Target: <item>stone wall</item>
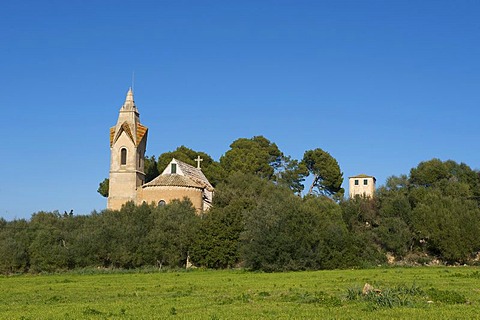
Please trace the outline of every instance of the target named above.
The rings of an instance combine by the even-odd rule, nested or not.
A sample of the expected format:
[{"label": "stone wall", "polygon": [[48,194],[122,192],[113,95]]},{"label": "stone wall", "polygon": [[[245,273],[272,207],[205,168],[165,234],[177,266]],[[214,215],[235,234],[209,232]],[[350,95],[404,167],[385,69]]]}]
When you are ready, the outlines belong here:
[{"label": "stone wall", "polygon": [[188,197],[192,203],[198,213],[200,213],[204,210],[203,205],[203,192],[200,188],[186,187],[162,186],[151,186],[153,187],[139,188],[137,191],[137,198],[136,203],[139,205],[145,202],[149,204],[154,203],[157,205],[162,199],[166,204],[170,203],[173,199],[183,200],[184,197]]}]

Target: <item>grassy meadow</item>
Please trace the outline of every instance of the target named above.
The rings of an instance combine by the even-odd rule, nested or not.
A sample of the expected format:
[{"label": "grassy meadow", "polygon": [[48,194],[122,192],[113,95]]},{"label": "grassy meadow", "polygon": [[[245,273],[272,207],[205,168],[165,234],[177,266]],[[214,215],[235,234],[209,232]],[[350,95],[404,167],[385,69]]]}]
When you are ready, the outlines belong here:
[{"label": "grassy meadow", "polygon": [[[393,318],[428,319],[480,319],[480,269],[472,267],[416,267],[412,268],[380,268],[376,269],[275,273],[256,273],[234,270],[215,271],[209,270],[176,271],[162,272],[79,271],[61,274],[4,276],[0,277],[0,319],[242,319],[363,319]],[[371,284],[378,291],[363,295],[362,289],[365,283]]]}]

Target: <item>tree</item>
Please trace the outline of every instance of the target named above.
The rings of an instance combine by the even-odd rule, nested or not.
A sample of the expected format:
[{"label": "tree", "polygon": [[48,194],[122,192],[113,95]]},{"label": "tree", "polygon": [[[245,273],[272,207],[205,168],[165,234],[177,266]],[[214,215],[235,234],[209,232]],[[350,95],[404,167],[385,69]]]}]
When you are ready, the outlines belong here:
[{"label": "tree", "polygon": [[30,259],[31,267],[33,271],[38,272],[45,271],[50,272],[61,269],[72,267],[72,256],[69,249],[71,242],[71,236],[65,231],[63,218],[57,210],[53,212],[38,212],[33,215],[29,225],[29,230],[32,240],[29,247]]},{"label": "tree", "polygon": [[28,249],[30,241],[28,234],[28,223],[24,219],[7,222],[2,218],[0,218],[0,272],[5,274],[28,271],[29,263],[29,258]]},{"label": "tree", "polygon": [[413,243],[413,235],[409,227],[406,222],[399,217],[386,217],[381,220],[380,225],[376,228],[375,232],[378,237],[378,241],[379,243],[385,251],[393,253],[396,257],[404,257],[407,253],[410,247]]},{"label": "tree", "polygon": [[220,164],[227,174],[230,174],[237,171],[247,174],[253,174],[272,181],[276,169],[280,166],[283,155],[275,143],[270,142],[269,140],[262,136],[255,136],[251,139],[243,138],[238,139],[231,144],[230,149],[220,159]]},{"label": "tree", "polygon": [[199,231],[196,238],[194,239],[191,253],[191,257],[195,264],[209,268],[233,268],[239,261],[239,236],[243,228],[243,218],[241,212],[238,212],[231,207],[222,208],[214,207],[200,220]]},{"label": "tree", "polygon": [[151,252],[150,245],[147,236],[153,227],[155,214],[153,205],[144,204],[137,206],[132,202],[126,202],[119,211],[112,211],[108,210],[104,211],[102,219],[103,225],[99,234],[101,241],[102,255],[106,265],[109,263],[115,267],[130,268],[134,268],[154,263],[154,258]]},{"label": "tree", "polygon": [[350,252],[355,252],[355,257],[351,260],[356,261],[356,265],[376,265],[385,261],[385,255],[380,249],[382,246],[378,244],[377,228],[383,224],[379,212],[379,205],[377,197],[373,198],[356,197],[342,201],[340,203],[343,218],[350,232],[350,236],[352,240],[352,248]]},{"label": "tree", "polygon": [[435,158],[434,159],[420,163],[416,168],[412,168],[410,172],[409,183],[415,190],[412,194],[414,202],[416,194],[424,192],[418,188],[432,188],[439,189],[444,195],[451,196],[455,198],[474,199],[480,206],[480,176],[478,171],[473,170],[467,165],[463,163],[458,163],[452,160],[448,160],[444,162]]},{"label": "tree", "polygon": [[288,187],[295,193],[300,195],[304,188],[303,182],[308,174],[308,171],[304,163],[297,160],[293,159],[289,156],[282,156],[280,163],[277,167],[275,171],[275,181],[278,185]]},{"label": "tree", "polygon": [[356,254],[352,249],[352,244],[346,227],[342,220],[341,210],[337,204],[324,197],[309,197],[301,198],[294,195],[286,188],[271,185],[261,197],[257,206],[245,211],[245,229],[241,235],[242,245],[241,250],[244,261],[246,267],[254,270],[273,271],[302,270],[336,268],[351,266],[356,262]]},{"label": "tree", "polygon": [[355,248],[353,240],[342,218],[342,211],[340,206],[336,203],[325,197],[318,197],[308,196],[303,198],[301,210],[313,226],[312,235],[310,236],[312,256],[312,267],[323,269],[344,268],[358,265],[362,262],[359,258],[361,256],[360,252],[364,252],[366,247]]},{"label": "tree", "polygon": [[319,193],[332,197],[338,200],[342,198],[344,194],[344,190],[341,186],[343,182],[343,174],[340,170],[338,163],[329,153],[319,148],[306,151],[302,160],[309,172],[309,173],[313,175],[313,181],[309,189],[308,194],[312,194],[314,189],[317,188]]},{"label": "tree", "polygon": [[444,179],[449,179],[451,175],[448,170],[447,166],[440,160],[435,158],[425,162],[421,162],[416,168],[412,168],[410,172],[410,178],[409,180],[412,185],[417,186],[429,187]]},{"label": "tree", "polygon": [[[382,188],[386,190],[387,191],[391,191],[402,190],[406,192],[408,191],[409,184],[409,180],[407,176],[408,175],[402,174],[404,175],[396,176],[391,176],[387,178],[386,182],[385,187]],[[379,191],[383,189],[379,188]]]},{"label": "tree", "polygon": [[226,181],[222,182],[217,186],[215,196],[213,200],[213,207],[209,212],[205,213],[200,226],[200,231],[194,243],[194,248],[192,254],[192,260],[199,265],[211,268],[215,268],[234,267],[240,260],[240,235],[244,228],[244,213],[255,208],[264,197],[274,186],[274,184],[255,175],[251,174],[244,174],[240,172],[235,172],[227,177]]},{"label": "tree", "polygon": [[404,257],[411,251],[415,250],[414,246],[415,242],[415,236],[412,230],[412,206],[409,200],[410,188],[410,184],[406,175],[392,176],[387,178],[386,185],[378,189],[375,198],[378,204],[378,221],[379,226],[374,230],[378,244],[386,251],[393,253],[397,257]]},{"label": "tree", "polygon": [[480,240],[477,235],[480,234],[480,210],[476,202],[471,200],[446,196],[439,189],[428,189],[422,195],[412,213],[414,231],[417,236],[417,240],[422,240],[426,245],[428,252],[432,254],[437,255],[448,262],[452,263],[456,262],[465,263],[472,255],[480,250]]},{"label": "tree", "polygon": [[[304,217],[300,215],[299,206],[301,199],[293,195],[282,188],[275,187],[272,183],[268,187],[268,192],[263,193],[259,200],[258,205],[244,212],[245,218],[245,229],[241,235],[242,244],[241,251],[246,267],[255,270],[271,271],[298,270],[305,269],[305,267],[299,259],[299,255],[306,254],[304,246],[300,246],[304,241],[303,236],[311,234],[311,221],[306,221],[302,223]],[[291,224],[301,223],[293,229]],[[298,221],[291,221],[289,218],[293,219]],[[305,229],[308,225],[309,229]]]},{"label": "tree", "polygon": [[304,189],[303,183],[305,176],[309,173],[303,164],[289,156],[284,155],[279,149],[276,144],[271,142],[263,136],[255,136],[250,139],[244,138],[240,138],[236,140],[230,145],[230,149],[220,158],[220,165],[223,170],[224,178],[235,172],[240,172],[246,174],[252,174],[260,177],[264,179],[273,181],[279,185],[288,187],[295,193],[299,193]]},{"label": "tree", "polygon": [[103,217],[105,216],[94,211],[89,215],[80,215],[72,217],[68,217],[67,222],[68,222],[67,229],[71,238],[69,245],[73,261],[74,268],[82,268],[92,266],[102,266],[107,267],[111,265],[109,263],[105,264],[99,253],[104,246],[104,240],[99,235],[104,232]]},{"label": "tree", "polygon": [[109,180],[110,179],[106,178],[99,184],[99,188],[97,190],[98,193],[104,197],[108,197],[109,193]]},{"label": "tree", "polygon": [[148,235],[149,243],[156,261],[158,263],[172,267],[180,267],[185,266],[189,253],[192,248],[194,239],[198,236],[198,230],[199,216],[196,214],[195,209],[189,199],[185,198],[181,201],[175,200],[164,206],[159,206],[155,208],[153,226]]},{"label": "tree", "polygon": [[465,183],[475,196],[480,195],[480,177],[478,172],[472,169],[464,163],[458,163],[452,160],[448,160],[444,162],[436,158],[421,163],[415,168],[411,168],[409,182],[416,187],[439,187],[443,183],[444,186],[451,182]]},{"label": "tree", "polygon": [[150,156],[146,156],[145,159],[144,165],[145,179],[145,183],[149,182],[155,178],[159,175],[159,172],[157,162],[154,155]]}]

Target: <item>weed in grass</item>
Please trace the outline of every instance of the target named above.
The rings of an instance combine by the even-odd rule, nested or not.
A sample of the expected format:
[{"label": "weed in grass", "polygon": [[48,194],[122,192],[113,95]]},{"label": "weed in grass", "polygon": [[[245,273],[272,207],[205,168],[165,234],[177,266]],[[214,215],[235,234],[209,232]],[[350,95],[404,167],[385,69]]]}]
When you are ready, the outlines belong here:
[{"label": "weed in grass", "polygon": [[412,307],[420,303],[424,297],[424,292],[421,288],[414,284],[411,286],[400,285],[392,288],[384,288],[376,292],[372,291],[366,294],[362,294],[362,291],[358,288],[351,288],[347,289],[347,300],[351,301],[358,300],[362,300],[368,302],[368,311],[376,310],[378,308],[410,307]]},{"label": "weed in grass", "polygon": [[234,301],[235,300],[228,296],[222,296],[224,297],[220,297],[216,299],[218,305],[228,305],[233,303]]},{"label": "weed in grass", "polygon": [[270,293],[268,292],[262,291],[258,293],[258,296],[263,297],[269,297],[270,295]]},{"label": "weed in grass", "polygon": [[467,299],[463,295],[458,293],[454,291],[446,290],[441,290],[433,288],[430,288],[430,289],[426,291],[431,300],[435,302],[439,302],[447,304],[462,304],[467,302]]},{"label": "weed in grass", "polygon": [[59,280],[57,280],[56,283],[72,283],[73,281],[69,279],[65,278],[67,279]]},{"label": "weed in grass", "polygon": [[189,288],[183,288],[185,289],[179,288],[173,289],[169,295],[169,297],[175,298],[186,297],[191,296],[194,291],[192,287],[187,287]]},{"label": "weed in grass", "polygon": [[46,305],[48,303],[56,303],[63,302],[64,300],[63,298],[57,295],[51,297],[45,301]]},{"label": "weed in grass", "polygon": [[380,307],[392,308],[411,305],[412,303],[408,296],[402,294],[397,291],[389,289],[385,289],[380,293],[370,292],[365,296],[365,300],[371,302],[377,306]]},{"label": "weed in grass", "polygon": [[396,289],[397,291],[406,295],[415,296],[420,296],[424,295],[424,291],[418,286],[415,283],[410,286],[410,287],[402,285],[397,286]]},{"label": "weed in grass", "polygon": [[334,307],[341,306],[341,301],[339,298],[330,295],[322,291],[313,292],[305,291],[300,291],[302,292],[296,291],[298,292],[292,292],[288,294],[283,296],[283,300],[289,302],[294,302],[304,304],[316,304],[329,307]]},{"label": "weed in grass", "polygon": [[175,307],[172,307],[170,310],[170,314],[172,315],[176,315],[177,313],[177,311]]},{"label": "weed in grass", "polygon": [[244,303],[249,303],[251,300],[251,295],[247,293],[243,293],[238,297],[238,301],[239,300]]},{"label": "weed in grass", "polygon": [[480,279],[480,272],[478,271],[474,271],[474,272],[466,274],[459,273],[455,273],[448,276],[450,277],[467,278]]},{"label": "weed in grass", "polygon": [[210,316],[210,320],[219,320],[220,318],[215,314]]},{"label": "weed in grass", "polygon": [[100,315],[104,314],[102,312],[92,308],[88,307],[85,310],[84,308],[83,314],[87,316],[90,315]]},{"label": "weed in grass", "polygon": [[414,284],[410,287],[404,286],[399,286],[392,288],[385,288],[378,292],[370,292],[365,295],[361,295],[359,289],[347,289],[347,300],[356,300],[360,298],[370,303],[369,310],[374,310],[379,307],[382,308],[389,308],[411,306],[419,305],[423,301],[426,295],[431,301],[449,304],[460,304],[468,302],[464,296],[454,291],[442,290],[431,288],[425,292],[424,290]]},{"label": "weed in grass", "polygon": [[358,288],[359,287],[356,287],[352,288],[348,288],[347,291],[346,299],[349,301],[359,300],[362,296],[362,289]]}]

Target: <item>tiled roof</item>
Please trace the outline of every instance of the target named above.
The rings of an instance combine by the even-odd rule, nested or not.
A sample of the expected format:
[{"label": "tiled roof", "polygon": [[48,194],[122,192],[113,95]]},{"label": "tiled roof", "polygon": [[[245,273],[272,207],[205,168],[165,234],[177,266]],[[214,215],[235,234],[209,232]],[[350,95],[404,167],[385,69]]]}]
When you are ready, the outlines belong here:
[{"label": "tiled roof", "polygon": [[365,174],[359,174],[359,175],[348,177],[351,178],[371,178],[375,179],[375,177],[374,176],[370,176]]},{"label": "tiled roof", "polygon": [[111,127],[110,130],[110,145],[111,147],[114,141],[115,133],[115,131],[116,127]]},{"label": "tiled roof", "polygon": [[[112,143],[114,143],[120,136],[122,132],[125,132],[130,139],[135,143],[135,139],[134,138],[130,127],[127,122],[123,122],[119,130],[115,133],[114,134],[114,138]],[[109,133],[112,134],[112,131]]]},{"label": "tiled roof", "polygon": [[148,130],[148,128],[144,126],[139,123],[137,123],[136,137],[135,138],[137,139],[134,139],[132,131],[130,127],[127,122],[123,122],[119,130],[116,133],[116,127],[114,127],[110,128],[110,146],[119,138],[122,132],[125,132],[127,135],[135,144],[137,146],[139,145],[146,134]]},{"label": "tiled roof", "polygon": [[148,130],[148,128],[144,126],[139,123],[137,123],[137,136],[136,145],[138,146],[142,140]]},{"label": "tiled roof", "polygon": [[186,187],[203,188],[203,185],[193,180],[188,177],[177,174],[163,174],[165,175],[160,175],[151,181],[143,185],[142,188],[160,186],[175,186]]},{"label": "tiled roof", "polygon": [[206,189],[212,191],[213,187],[200,169],[195,167],[176,159],[174,159],[185,176],[187,176],[198,183],[202,184]]}]

